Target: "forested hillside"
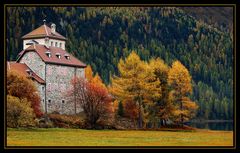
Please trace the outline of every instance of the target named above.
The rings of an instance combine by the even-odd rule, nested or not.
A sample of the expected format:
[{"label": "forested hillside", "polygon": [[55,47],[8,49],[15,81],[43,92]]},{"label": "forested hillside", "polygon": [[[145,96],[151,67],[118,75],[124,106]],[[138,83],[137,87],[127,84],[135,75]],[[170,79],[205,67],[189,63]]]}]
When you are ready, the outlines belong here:
[{"label": "forested hillside", "polygon": [[49,26],[53,21],[57,26],[57,31],[68,38],[66,46],[68,51],[87,64],[90,64],[94,72],[98,72],[105,83],[109,84],[109,79],[111,75],[117,75],[117,64],[121,58],[127,57],[133,49],[136,51],[142,60],[148,60],[152,57],[160,57],[169,65],[175,60],[181,61],[189,71],[193,79],[193,92],[192,99],[198,103],[199,107],[197,118],[212,119],[233,119],[233,42],[232,38],[233,34],[215,26],[209,25],[192,17],[186,12],[180,8],[171,7],[73,7],[7,7],[7,60],[16,60],[18,54],[22,49],[22,43],[21,36],[29,32],[43,24],[42,20],[46,19]]},{"label": "forested hillside", "polygon": [[229,7],[180,7],[180,9],[182,9],[187,13],[194,17],[198,20],[201,20],[207,23],[224,31],[228,32],[232,32],[233,30],[233,8]]}]

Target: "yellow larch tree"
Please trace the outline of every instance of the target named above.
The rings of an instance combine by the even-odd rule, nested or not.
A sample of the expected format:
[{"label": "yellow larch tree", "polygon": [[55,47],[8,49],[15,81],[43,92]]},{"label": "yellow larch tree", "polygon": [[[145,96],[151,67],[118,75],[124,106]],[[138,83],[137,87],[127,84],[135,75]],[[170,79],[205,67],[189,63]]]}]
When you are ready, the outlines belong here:
[{"label": "yellow larch tree", "polygon": [[170,97],[169,99],[173,102],[175,106],[175,110],[173,112],[173,116],[175,117],[175,121],[177,121],[181,123],[182,126],[183,124],[183,122],[189,119],[194,116],[194,113],[198,107],[196,103],[191,101],[189,97],[188,99],[189,96],[192,92],[191,76],[189,73],[187,69],[184,65],[182,65],[180,61],[174,61],[171,68],[169,71],[168,76],[168,84],[170,87],[171,92],[170,93]]},{"label": "yellow larch tree", "polygon": [[151,70],[147,63],[143,62],[137,54],[133,51],[131,53],[125,60],[121,59],[120,60],[118,64],[119,76],[113,76],[111,79],[111,83],[112,83],[109,89],[112,95],[116,97],[119,100],[124,102],[122,103],[130,102],[128,103],[133,102],[136,104],[138,111],[138,127],[142,129],[143,122],[147,117],[147,111],[144,111],[145,108],[151,107],[151,104],[155,98],[161,97],[160,83],[159,79],[154,78],[151,72]]},{"label": "yellow larch tree", "polygon": [[[149,65],[152,70],[154,77],[159,79],[161,84],[160,83],[162,93],[162,97],[156,100],[155,102],[155,106],[153,112],[153,122],[156,127],[156,123],[159,122],[159,119],[165,121],[168,120],[173,110],[173,105],[169,99],[169,90],[167,81],[168,77],[169,67],[167,64],[165,64],[163,60],[159,58],[153,58],[149,61]],[[164,123],[166,122],[162,122]]]}]

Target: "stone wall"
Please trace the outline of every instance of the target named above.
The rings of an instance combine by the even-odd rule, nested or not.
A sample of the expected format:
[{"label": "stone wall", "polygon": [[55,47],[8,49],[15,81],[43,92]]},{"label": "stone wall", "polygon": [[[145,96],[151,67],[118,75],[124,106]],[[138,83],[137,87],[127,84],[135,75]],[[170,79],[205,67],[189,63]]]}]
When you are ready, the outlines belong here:
[{"label": "stone wall", "polygon": [[[36,52],[26,52],[22,58],[21,57],[20,63],[24,63],[35,73],[43,79],[45,80],[46,84],[47,85],[43,85],[36,83],[37,88],[41,97],[41,103],[43,112],[47,111],[47,113],[50,113],[55,111],[60,113],[63,114],[73,114],[75,113],[74,100],[73,98],[69,97],[68,92],[71,88],[71,80],[74,76],[76,74],[77,76],[84,77],[84,68],[78,68],[69,66],[50,64],[45,64]],[[77,113],[83,111],[81,107],[78,104],[76,109]],[[47,107],[47,110],[44,109]],[[46,66],[46,71],[45,69]]]},{"label": "stone wall", "polygon": [[43,61],[36,52],[32,51],[28,52],[26,52],[19,62],[20,63],[25,63],[30,69],[44,80],[45,78],[45,62],[43,62]]},{"label": "stone wall", "polygon": [[[60,65],[48,64],[46,66],[46,93],[47,107],[47,111],[48,113],[56,111],[62,114],[74,114],[75,112],[74,102],[73,98],[70,98],[68,94],[72,86],[71,84],[71,80],[75,75],[76,73],[78,77],[79,75],[84,76],[84,71],[80,69],[73,67]],[[82,110],[79,105],[78,107],[77,105],[77,113],[81,111],[83,111]]]},{"label": "stone wall", "polygon": [[37,86],[38,93],[41,99],[41,104],[40,102],[41,106],[41,110],[44,114],[45,110],[45,84],[41,84],[35,81],[34,81],[36,88]]}]

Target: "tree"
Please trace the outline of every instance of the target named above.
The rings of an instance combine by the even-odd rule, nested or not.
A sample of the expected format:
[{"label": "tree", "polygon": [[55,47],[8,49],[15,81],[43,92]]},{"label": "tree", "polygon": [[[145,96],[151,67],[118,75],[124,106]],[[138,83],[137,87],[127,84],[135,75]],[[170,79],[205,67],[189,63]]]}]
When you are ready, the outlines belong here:
[{"label": "tree", "polygon": [[197,107],[196,103],[192,102],[188,97],[192,92],[191,76],[190,75],[188,71],[185,67],[185,66],[180,63],[182,62],[176,61],[174,62],[173,62],[172,66],[169,71],[168,76],[168,84],[170,87],[171,91],[170,96],[170,100],[174,102],[175,108],[174,115],[177,122],[180,122],[183,127],[183,122],[187,120],[193,116],[193,112],[197,109]]},{"label": "tree", "polygon": [[94,84],[96,84],[101,87],[107,90],[107,88],[103,82],[101,78],[98,74],[97,72],[96,74],[92,79],[90,82]]},{"label": "tree", "polygon": [[85,78],[89,81],[91,81],[93,78],[93,73],[92,69],[90,65],[86,65],[88,66],[85,68]]},{"label": "tree", "polygon": [[[118,64],[118,67],[120,76],[119,77],[115,76],[111,79],[112,85],[111,83],[110,91],[114,96],[118,98],[118,100],[125,102],[125,106],[131,106],[130,108],[134,108],[133,106],[137,106],[138,110],[138,127],[142,129],[143,115],[142,113],[144,108],[143,105],[149,105],[152,101],[152,100],[157,98],[161,96],[161,91],[159,87],[160,83],[159,79],[154,78],[151,72],[151,70],[145,62],[141,61],[139,56],[133,51],[132,51],[130,55],[123,61],[122,58]],[[125,108],[125,112],[132,111]],[[128,113],[131,114],[135,114],[133,113]]]},{"label": "tree", "polygon": [[31,106],[33,109],[37,117],[41,117],[43,113],[41,112],[40,103],[40,97],[37,91],[37,89],[33,81],[27,78],[23,75],[13,70],[9,70],[7,73],[7,94],[22,99],[26,98],[31,104]]},{"label": "tree", "polygon": [[124,110],[123,105],[121,101],[118,103],[118,113],[117,113],[119,116],[123,116],[124,115],[124,111],[123,108]]},{"label": "tree", "polygon": [[167,120],[170,116],[172,112],[173,107],[171,101],[169,101],[169,89],[167,81],[169,69],[168,65],[166,65],[162,59],[158,58],[154,59],[151,59],[149,63],[149,65],[151,68],[154,75],[154,77],[158,78],[159,79],[161,84],[160,83],[162,93],[162,97],[160,98],[155,101],[154,114],[159,118],[162,120]]},{"label": "tree", "polygon": [[100,117],[103,117],[104,115],[108,115],[108,113],[112,110],[108,108],[111,104],[111,99],[109,95],[107,90],[101,86],[97,84],[92,83],[87,81],[86,79],[82,78],[74,77],[76,78],[73,78],[71,83],[74,88],[71,90],[70,95],[70,96],[74,96],[75,93],[76,95],[76,103],[81,104],[79,105],[83,108],[85,115],[86,113],[87,123],[89,124],[90,128],[95,128],[96,126],[96,124]]},{"label": "tree", "polygon": [[33,126],[35,125],[34,121],[35,115],[33,110],[31,107],[31,103],[27,101],[27,99],[26,98],[20,99],[20,98],[9,95],[7,95],[7,126],[10,127],[24,127]]}]

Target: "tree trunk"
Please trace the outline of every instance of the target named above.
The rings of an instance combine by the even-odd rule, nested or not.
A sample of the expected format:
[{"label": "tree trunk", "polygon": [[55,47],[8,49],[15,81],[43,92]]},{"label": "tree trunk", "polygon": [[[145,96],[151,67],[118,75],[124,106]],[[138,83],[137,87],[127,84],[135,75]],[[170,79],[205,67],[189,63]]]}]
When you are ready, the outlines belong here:
[{"label": "tree trunk", "polygon": [[[181,120],[180,122],[182,123],[180,123],[182,128],[183,126],[183,117],[182,112],[180,116]],[[180,107],[181,113],[183,109],[182,102],[182,101],[180,101]]]},{"label": "tree trunk", "polygon": [[139,107],[138,114],[139,112],[138,117],[138,128],[142,128],[142,120],[141,107],[141,100],[139,100]]}]

